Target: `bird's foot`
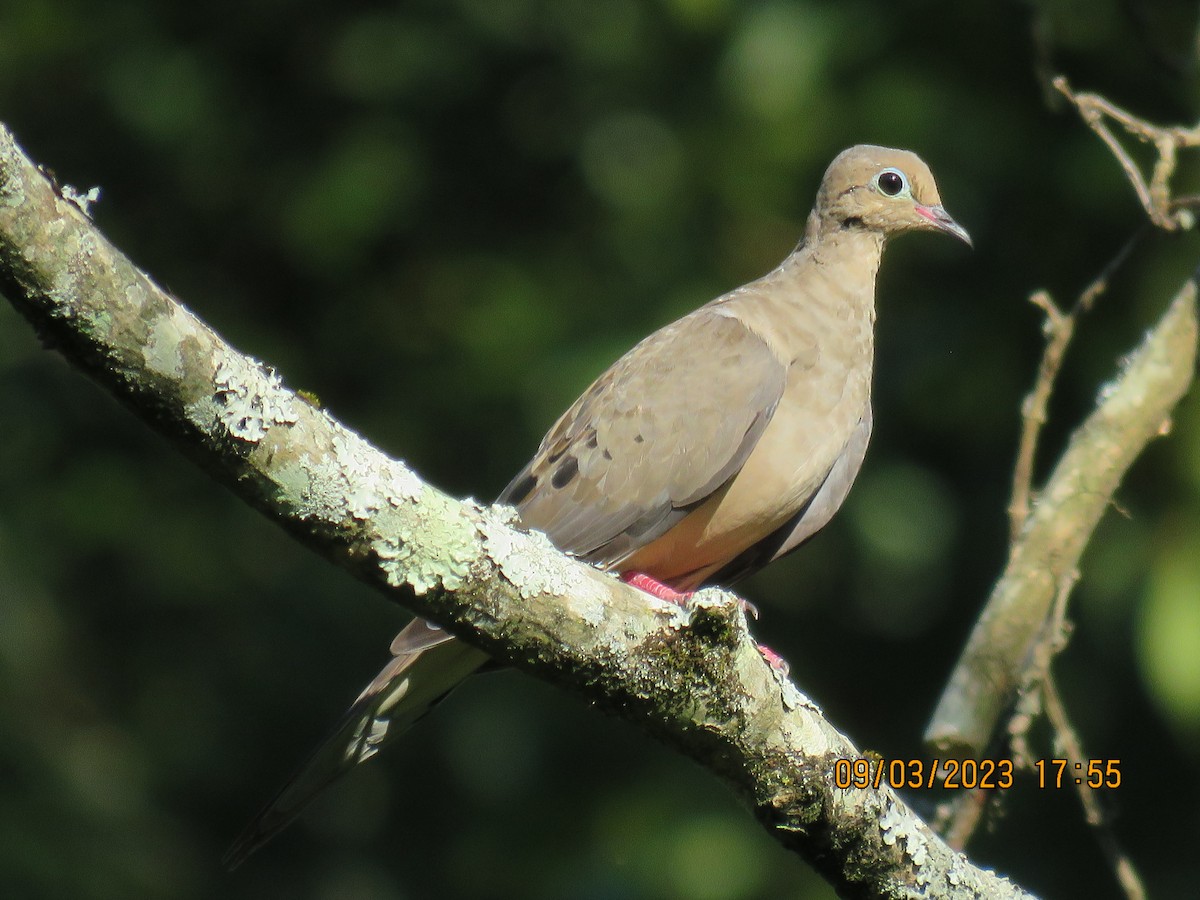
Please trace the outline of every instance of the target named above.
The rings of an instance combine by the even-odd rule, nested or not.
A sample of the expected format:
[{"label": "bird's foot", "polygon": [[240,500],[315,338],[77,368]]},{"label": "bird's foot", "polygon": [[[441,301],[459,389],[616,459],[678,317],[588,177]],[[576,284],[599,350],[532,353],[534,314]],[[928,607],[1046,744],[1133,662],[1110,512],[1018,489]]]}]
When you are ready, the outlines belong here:
[{"label": "bird's foot", "polygon": [[[643,573],[630,571],[619,575],[622,581],[659,599],[686,608],[694,595],[695,591],[678,592],[650,576]],[[759,609],[752,603],[739,597],[738,601],[744,613],[750,618],[757,620],[759,616]]]},{"label": "bird's foot", "polygon": [[685,608],[695,592],[678,592],[648,575],[633,571],[620,574],[622,581],[659,599]]},{"label": "bird's foot", "polygon": [[[664,601],[686,608],[695,592],[678,592],[650,576],[643,573],[630,571],[621,574],[620,579],[627,584]],[[784,659],[768,647],[760,644],[758,650],[775,671],[786,678],[789,672],[789,665]],[[753,604],[739,598],[743,610],[753,618],[758,619],[758,610]]]},{"label": "bird's foot", "polygon": [[758,649],[760,653],[772,668],[780,675],[786,678],[790,670],[790,666],[786,661],[767,646],[759,644]]}]

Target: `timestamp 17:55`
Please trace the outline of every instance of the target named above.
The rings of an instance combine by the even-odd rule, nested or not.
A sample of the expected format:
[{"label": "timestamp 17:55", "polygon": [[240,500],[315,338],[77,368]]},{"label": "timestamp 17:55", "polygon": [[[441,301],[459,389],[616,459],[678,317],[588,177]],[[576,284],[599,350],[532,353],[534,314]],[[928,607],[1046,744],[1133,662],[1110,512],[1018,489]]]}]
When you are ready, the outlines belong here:
[{"label": "timestamp 17:55", "polygon": [[1107,788],[1114,789],[1120,787],[1122,779],[1119,759],[1092,759],[1085,762],[1073,762],[1060,758],[1039,759],[1032,764],[1041,788],[1049,788],[1060,789],[1066,784],[1086,785],[1094,789]]}]

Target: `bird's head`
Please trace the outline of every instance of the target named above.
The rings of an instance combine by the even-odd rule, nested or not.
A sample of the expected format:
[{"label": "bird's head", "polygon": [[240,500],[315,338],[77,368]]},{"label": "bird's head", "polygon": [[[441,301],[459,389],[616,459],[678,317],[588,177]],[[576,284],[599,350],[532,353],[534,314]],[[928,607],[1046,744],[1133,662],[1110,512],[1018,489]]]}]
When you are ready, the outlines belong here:
[{"label": "bird's head", "polygon": [[930,168],[915,154],[908,151],[869,145],[859,145],[841,152],[829,166],[822,181],[814,211],[823,229],[865,228],[889,236],[912,230],[940,231],[954,236],[971,245],[969,234],[944,209]]}]

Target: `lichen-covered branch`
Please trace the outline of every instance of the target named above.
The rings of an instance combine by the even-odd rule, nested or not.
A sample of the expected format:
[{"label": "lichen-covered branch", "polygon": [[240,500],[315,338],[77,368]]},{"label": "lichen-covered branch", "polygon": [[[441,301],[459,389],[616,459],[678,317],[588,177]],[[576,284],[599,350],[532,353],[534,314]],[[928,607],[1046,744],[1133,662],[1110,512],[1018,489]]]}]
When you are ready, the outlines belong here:
[{"label": "lichen-covered branch", "polygon": [[488,509],[444,495],[288,388],[274,372],[237,352],[107,243],[81,210],[48,182],[0,125],[0,290],[58,350],[132,407],[146,422],[174,439],[221,481],[306,543],[403,604],[501,659],[586,696],[690,755],[731,784],[781,842],[810,860],[845,897],[1021,897],[1029,895],[952,851],[888,789],[838,789],[833,780],[834,760],[859,756],[798,690],[768,667],[747,633],[745,618],[737,599],[720,591],[702,592],[690,610],[664,604],[554,550],[544,537],[517,529],[504,509]]},{"label": "lichen-covered branch", "polygon": [[979,756],[983,753],[1022,679],[1034,648],[1050,620],[1049,615],[1062,583],[1073,578],[1079,558],[1126,471],[1152,438],[1167,432],[1173,408],[1191,384],[1196,356],[1197,326],[1196,282],[1188,280],[1141,345],[1126,360],[1116,381],[1103,389],[1096,409],[1076,432],[1049,479],[1012,550],[1007,566],[998,582],[939,703],[926,734],[926,742],[940,755]]}]

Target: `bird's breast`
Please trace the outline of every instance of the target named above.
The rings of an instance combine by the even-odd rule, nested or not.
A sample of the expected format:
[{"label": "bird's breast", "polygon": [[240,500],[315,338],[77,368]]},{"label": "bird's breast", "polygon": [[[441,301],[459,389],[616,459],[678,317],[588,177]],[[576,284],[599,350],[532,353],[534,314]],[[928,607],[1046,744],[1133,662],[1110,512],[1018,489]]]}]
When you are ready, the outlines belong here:
[{"label": "bird's breast", "polygon": [[851,342],[838,348],[810,331],[788,339],[795,353],[789,365],[787,387],[766,429],[740,469],[728,483],[700,504],[667,533],[641,549],[622,566],[647,573],[682,590],[689,590],[792,519],[811,499],[869,411],[872,360],[870,336],[850,334]]}]

